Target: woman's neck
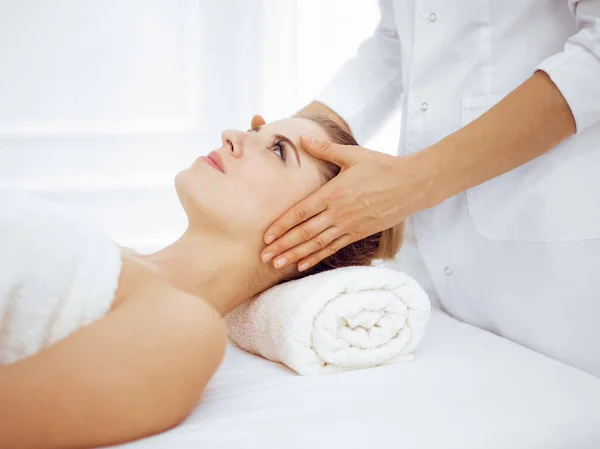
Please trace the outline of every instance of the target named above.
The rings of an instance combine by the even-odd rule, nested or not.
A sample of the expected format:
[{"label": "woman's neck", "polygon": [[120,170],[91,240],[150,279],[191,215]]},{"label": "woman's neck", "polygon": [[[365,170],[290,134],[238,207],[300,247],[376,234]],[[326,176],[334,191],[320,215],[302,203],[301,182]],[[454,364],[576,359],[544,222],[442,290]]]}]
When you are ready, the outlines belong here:
[{"label": "woman's neck", "polygon": [[264,264],[260,259],[261,242],[252,243],[237,241],[225,236],[192,231],[188,229],[177,241],[155,253],[136,256],[149,265],[171,285],[178,289],[199,297],[209,302],[224,316],[239,305],[276,282],[278,274],[269,264]]}]

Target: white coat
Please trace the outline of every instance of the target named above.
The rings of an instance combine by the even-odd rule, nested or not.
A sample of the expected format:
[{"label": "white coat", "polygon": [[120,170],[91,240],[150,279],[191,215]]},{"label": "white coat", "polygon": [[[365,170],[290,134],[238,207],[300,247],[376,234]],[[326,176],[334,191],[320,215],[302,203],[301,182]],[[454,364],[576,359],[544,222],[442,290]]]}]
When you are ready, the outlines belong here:
[{"label": "white coat", "polygon": [[477,118],[539,69],[547,72],[571,107],[578,133],[532,162],[455,196],[435,207],[416,214],[409,219],[422,256],[444,309],[458,318],[511,339],[523,345],[600,377],[600,0],[380,0],[382,19],[373,36],[361,44],[356,57],[347,62],[316,100],[330,107],[346,120],[359,141],[364,143],[400,103],[403,112],[399,155],[420,151]]}]

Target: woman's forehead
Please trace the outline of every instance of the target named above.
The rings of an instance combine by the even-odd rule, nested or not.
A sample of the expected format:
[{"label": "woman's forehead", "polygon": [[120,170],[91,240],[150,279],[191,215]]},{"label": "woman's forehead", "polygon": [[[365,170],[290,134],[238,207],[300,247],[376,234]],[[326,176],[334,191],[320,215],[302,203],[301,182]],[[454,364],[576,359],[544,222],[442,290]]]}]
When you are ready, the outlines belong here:
[{"label": "woman's forehead", "polygon": [[260,127],[260,131],[269,134],[282,134],[295,142],[299,142],[300,134],[303,133],[313,138],[321,140],[329,140],[325,130],[317,123],[311,120],[302,118],[288,118],[268,123]]}]

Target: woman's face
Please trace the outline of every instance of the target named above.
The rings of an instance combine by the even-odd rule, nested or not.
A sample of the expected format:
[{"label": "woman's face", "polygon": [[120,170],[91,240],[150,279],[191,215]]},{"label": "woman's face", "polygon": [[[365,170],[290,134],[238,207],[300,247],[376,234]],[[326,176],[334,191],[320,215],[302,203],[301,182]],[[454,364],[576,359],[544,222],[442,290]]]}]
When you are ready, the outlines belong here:
[{"label": "woman's face", "polygon": [[175,179],[176,189],[182,205],[188,217],[190,227],[203,229],[226,234],[243,240],[254,237],[262,241],[262,236],[267,227],[290,207],[322,185],[320,162],[305,151],[300,144],[300,134],[304,133],[317,139],[324,140],[329,139],[322,127],[311,120],[298,118],[286,119],[266,124],[261,116],[254,116],[249,131],[226,130],[222,134],[222,146],[208,155],[200,157],[188,168],[178,173]]}]

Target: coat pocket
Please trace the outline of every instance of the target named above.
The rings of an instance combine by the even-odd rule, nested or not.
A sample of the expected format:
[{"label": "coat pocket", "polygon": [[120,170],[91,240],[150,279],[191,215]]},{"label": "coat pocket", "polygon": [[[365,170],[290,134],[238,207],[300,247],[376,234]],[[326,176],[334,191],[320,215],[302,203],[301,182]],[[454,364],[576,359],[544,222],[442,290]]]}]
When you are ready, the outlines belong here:
[{"label": "coat pocket", "polygon": [[[490,240],[538,242],[565,242],[600,238],[600,123],[566,140],[545,154],[522,166],[466,191],[471,221],[476,231]],[[464,98],[462,104],[462,126],[466,125],[487,111],[503,98],[503,94]]]}]

